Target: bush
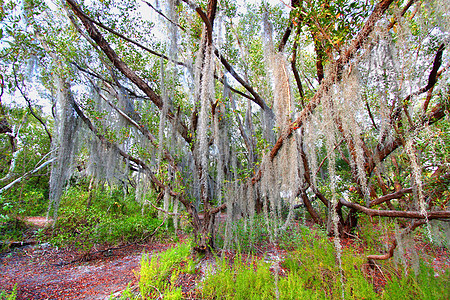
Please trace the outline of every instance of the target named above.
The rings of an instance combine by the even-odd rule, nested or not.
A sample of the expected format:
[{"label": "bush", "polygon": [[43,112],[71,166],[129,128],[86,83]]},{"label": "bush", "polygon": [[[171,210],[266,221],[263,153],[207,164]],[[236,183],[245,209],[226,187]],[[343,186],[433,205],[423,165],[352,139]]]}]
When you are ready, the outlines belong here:
[{"label": "bush", "polygon": [[82,186],[75,186],[69,188],[63,196],[61,203],[60,216],[55,224],[52,234],[51,242],[57,246],[72,246],[87,252],[94,244],[103,243],[116,244],[143,240],[149,237],[155,230],[159,226],[161,222],[152,215],[142,215],[141,210],[139,205],[131,195],[124,196],[122,191],[115,190],[101,189],[97,190],[91,194],[84,190]]}]

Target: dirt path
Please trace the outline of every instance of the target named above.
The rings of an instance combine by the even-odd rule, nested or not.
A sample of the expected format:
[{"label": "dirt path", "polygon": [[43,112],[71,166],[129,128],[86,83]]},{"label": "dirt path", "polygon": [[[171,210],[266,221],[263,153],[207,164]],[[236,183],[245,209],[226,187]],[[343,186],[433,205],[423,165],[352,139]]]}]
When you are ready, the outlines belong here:
[{"label": "dirt path", "polygon": [[64,262],[69,262],[76,258],[78,253],[52,249],[46,244],[38,246],[28,246],[9,253],[0,258],[0,290],[12,290],[13,286],[17,284],[18,299],[109,299],[110,295],[126,288],[129,283],[133,285],[137,282],[135,272],[139,272],[142,252],[153,253],[160,252],[168,247],[164,245],[147,245],[141,246],[135,245],[113,251],[106,256],[100,253],[95,254],[90,261],[73,263],[66,265],[60,265]]},{"label": "dirt path", "polygon": [[[142,253],[147,253],[151,254],[161,252],[173,244],[155,244],[149,243],[144,245],[131,245],[108,252],[98,252],[92,255],[88,261],[65,264],[81,257],[82,253],[72,250],[63,250],[54,248],[48,244],[35,245],[22,247],[0,255],[0,291],[11,291],[17,284],[17,299],[109,299],[110,295],[124,290],[128,284],[137,285],[137,278],[134,272],[139,272]],[[49,224],[43,217],[33,217],[25,219],[39,228]],[[92,249],[92,253],[104,249]]]}]

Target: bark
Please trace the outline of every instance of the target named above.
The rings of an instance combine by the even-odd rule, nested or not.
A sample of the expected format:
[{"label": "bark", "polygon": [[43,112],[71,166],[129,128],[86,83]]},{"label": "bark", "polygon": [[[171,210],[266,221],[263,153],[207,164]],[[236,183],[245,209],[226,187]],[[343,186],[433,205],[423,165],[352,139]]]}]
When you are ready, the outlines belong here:
[{"label": "bark", "polygon": [[349,207],[364,213],[371,217],[374,216],[388,217],[399,218],[422,219],[429,219],[427,220],[436,219],[441,219],[450,218],[450,211],[427,211],[425,215],[420,212],[416,211],[406,211],[384,210],[377,210],[368,208],[358,204],[347,201],[341,198],[340,203],[345,206]]},{"label": "bark", "polygon": [[319,215],[312,206],[312,205],[307,195],[303,190],[301,193],[301,197],[305,206],[307,210],[310,214],[316,224],[323,225],[324,223],[320,216]]},{"label": "bark", "polygon": [[[367,258],[369,261],[372,260],[386,260],[392,257],[394,253],[395,248],[397,247],[398,243],[396,239],[395,238],[391,246],[386,254],[380,255],[368,255]],[[402,237],[410,233],[416,229],[418,227],[426,223],[426,221],[424,220],[416,220],[412,222],[410,226],[405,229],[404,230],[404,231],[400,233],[401,238]]]},{"label": "bark", "polygon": [[291,62],[291,66],[294,76],[295,81],[300,94],[301,100],[301,106],[302,110],[305,106],[304,99],[304,93],[302,84],[300,76],[296,65],[297,51],[297,42],[294,42],[293,49],[293,53]]}]

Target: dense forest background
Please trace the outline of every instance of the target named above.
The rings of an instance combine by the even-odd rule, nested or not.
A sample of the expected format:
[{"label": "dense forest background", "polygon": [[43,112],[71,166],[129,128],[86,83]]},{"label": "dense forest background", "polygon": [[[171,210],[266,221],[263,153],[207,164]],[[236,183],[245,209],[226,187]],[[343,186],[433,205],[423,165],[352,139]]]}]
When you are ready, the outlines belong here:
[{"label": "dense forest background", "polygon": [[[333,254],[339,266],[343,265],[341,239],[364,237],[380,244],[366,257],[370,262],[389,259],[404,248],[416,228],[426,241],[448,249],[450,238],[448,202],[450,198],[450,81],[449,76],[450,4],[445,0],[405,1],[298,0],[262,2],[170,0],[166,1],[76,1],[4,0],[0,12],[0,98],[0,225],[6,239],[14,239],[21,234],[19,222],[25,217],[43,215],[58,221],[41,236],[49,235],[55,245],[75,245],[88,251],[99,242],[117,243],[147,239],[160,232],[190,232],[195,253],[206,253],[219,249],[251,249],[263,239],[275,245],[287,240],[297,223],[316,225],[334,242]],[[382,231],[385,241],[376,235]]]}]

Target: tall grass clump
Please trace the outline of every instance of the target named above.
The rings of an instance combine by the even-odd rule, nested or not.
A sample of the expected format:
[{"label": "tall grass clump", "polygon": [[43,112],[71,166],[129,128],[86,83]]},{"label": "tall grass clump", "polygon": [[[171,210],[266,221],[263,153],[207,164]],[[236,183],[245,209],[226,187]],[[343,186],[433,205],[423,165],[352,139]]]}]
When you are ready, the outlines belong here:
[{"label": "tall grass clump", "polygon": [[182,299],[182,292],[181,287],[177,286],[177,280],[180,273],[191,273],[195,272],[195,266],[194,261],[190,258],[191,250],[191,245],[188,243],[183,243],[171,248],[164,252],[154,256],[143,255],[141,262],[140,279],[139,284],[140,294],[143,299],[154,299],[158,298],[165,299]]},{"label": "tall grass clump", "polygon": [[[419,270],[415,273],[411,267],[405,272],[403,268],[399,271],[392,261],[380,262],[373,266],[376,270],[371,272],[365,256],[351,248],[344,248],[342,254],[342,270],[338,266],[333,241],[326,234],[324,230],[301,226],[297,234],[291,235],[292,239],[287,245],[288,250],[278,269],[275,262],[268,263],[261,259],[251,259],[246,262],[240,256],[233,262],[224,258],[218,260],[216,268],[208,272],[202,286],[201,298],[206,299],[275,299],[278,293],[279,299],[343,299],[362,299],[447,299],[449,288],[449,276],[450,272],[436,277],[433,268],[426,265],[423,261]],[[377,270],[386,284],[380,284],[380,278],[373,277]]]},{"label": "tall grass clump", "polygon": [[245,262],[240,255],[232,264],[227,258],[219,259],[215,270],[211,270],[206,277],[202,287],[202,299],[275,299],[275,286],[270,269],[270,264],[263,261],[254,260],[249,262]]}]

